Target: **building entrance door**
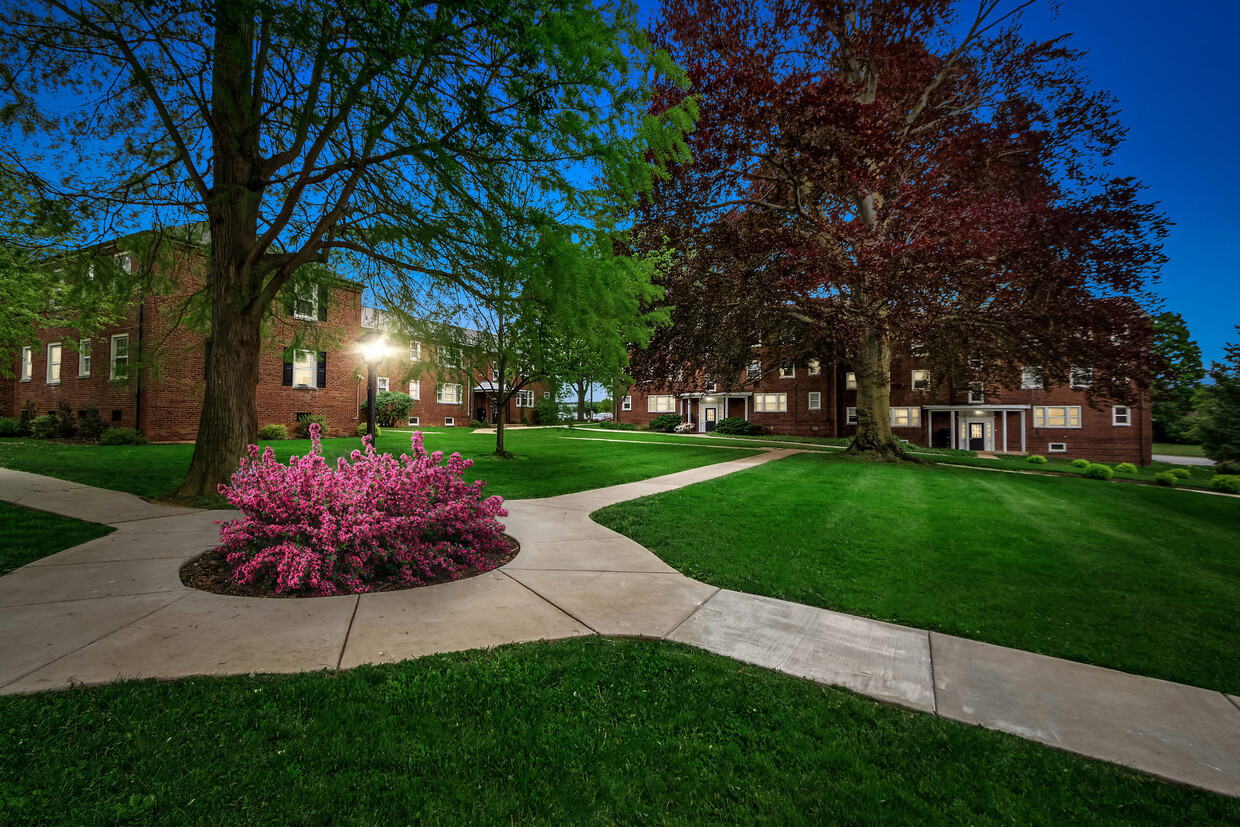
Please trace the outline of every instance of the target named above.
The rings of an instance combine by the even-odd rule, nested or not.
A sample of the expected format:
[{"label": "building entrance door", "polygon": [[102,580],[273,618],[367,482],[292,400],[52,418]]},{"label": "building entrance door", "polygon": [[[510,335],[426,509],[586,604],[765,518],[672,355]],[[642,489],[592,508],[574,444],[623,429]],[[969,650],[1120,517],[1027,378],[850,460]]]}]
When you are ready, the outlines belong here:
[{"label": "building entrance door", "polygon": [[711,432],[715,430],[718,408],[716,407],[705,407],[703,410],[703,420],[705,432]]},{"label": "building entrance door", "polygon": [[986,450],[985,443],[985,430],[984,423],[978,422],[969,422],[968,450],[981,451]]}]

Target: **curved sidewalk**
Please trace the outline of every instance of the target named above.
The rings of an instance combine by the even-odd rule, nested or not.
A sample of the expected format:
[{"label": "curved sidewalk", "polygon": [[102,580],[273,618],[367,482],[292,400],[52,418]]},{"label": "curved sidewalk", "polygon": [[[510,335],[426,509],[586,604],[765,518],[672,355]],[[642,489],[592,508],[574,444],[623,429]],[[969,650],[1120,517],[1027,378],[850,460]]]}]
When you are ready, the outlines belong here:
[{"label": "curved sidewalk", "polygon": [[592,634],[641,637],[682,642],[804,679],[846,688],[891,703],[1006,732],[1215,792],[1240,797],[1240,699],[1216,692],[709,586],[681,575],[635,542],[591,521],[588,514],[604,506],[714,478],[796,453],[776,451],[624,485],[544,499],[509,502],[508,532],[520,541],[523,550],[510,564],[480,577],[423,589],[315,599],[230,598],[185,588],[178,577],[181,564],[217,543],[216,519],[232,519],[237,512],[180,509],[146,503],[133,496],[0,468],[0,499],[115,526],[116,532],[26,566],[0,579],[0,693],[22,693],[131,678],[311,671],[397,661],[430,653]]}]

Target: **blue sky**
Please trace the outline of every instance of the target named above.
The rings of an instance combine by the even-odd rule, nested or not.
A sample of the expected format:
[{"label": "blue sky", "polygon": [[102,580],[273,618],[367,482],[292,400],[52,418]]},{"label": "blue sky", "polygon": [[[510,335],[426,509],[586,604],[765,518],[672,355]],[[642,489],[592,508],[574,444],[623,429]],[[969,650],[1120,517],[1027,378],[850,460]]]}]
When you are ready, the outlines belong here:
[{"label": "blue sky", "polygon": [[[1074,47],[1089,51],[1088,64],[1093,86],[1110,91],[1118,100],[1129,137],[1112,158],[1115,175],[1136,177],[1147,185],[1147,200],[1156,201],[1174,224],[1163,248],[1169,259],[1154,290],[1164,299],[1163,309],[1183,315],[1207,362],[1223,359],[1223,344],[1240,340],[1234,326],[1240,323],[1240,272],[1232,248],[1240,239],[1240,213],[1233,200],[1240,189],[1240,94],[1240,52],[1234,42],[1240,29],[1240,4],[1186,0],[1172,5],[1144,0],[1067,0],[1055,14],[1046,0],[1025,11],[1025,29],[1030,36],[1049,37],[1071,32]],[[657,0],[639,0],[645,23],[659,6]]]}]

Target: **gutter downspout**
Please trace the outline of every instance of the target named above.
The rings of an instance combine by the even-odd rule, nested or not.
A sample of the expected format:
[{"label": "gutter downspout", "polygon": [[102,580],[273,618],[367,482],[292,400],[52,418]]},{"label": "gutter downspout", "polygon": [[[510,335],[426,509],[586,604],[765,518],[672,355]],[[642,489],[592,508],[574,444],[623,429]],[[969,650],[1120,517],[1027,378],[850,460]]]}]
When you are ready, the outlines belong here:
[{"label": "gutter downspout", "polygon": [[[143,365],[141,370],[135,375],[134,392],[135,430],[142,433],[142,413],[141,402],[142,396],[141,385],[146,368]],[[142,344],[144,321],[144,292],[140,287],[138,295],[138,310],[136,342],[137,363],[142,366]]]}]

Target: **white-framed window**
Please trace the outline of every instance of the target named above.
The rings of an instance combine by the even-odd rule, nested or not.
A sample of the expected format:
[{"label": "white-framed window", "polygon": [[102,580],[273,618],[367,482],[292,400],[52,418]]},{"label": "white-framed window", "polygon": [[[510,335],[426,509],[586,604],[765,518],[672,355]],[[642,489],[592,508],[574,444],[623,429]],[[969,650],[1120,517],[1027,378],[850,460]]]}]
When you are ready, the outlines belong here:
[{"label": "white-framed window", "polygon": [[915,369],[911,371],[911,386],[913,390],[917,390],[924,391],[929,390],[930,384],[930,374],[928,369]]},{"label": "white-framed window", "polygon": [[858,423],[857,412],[857,408],[853,407],[848,407],[845,409],[846,419],[846,424],[851,425],[855,425]]},{"label": "white-framed window", "polygon": [[127,274],[133,274],[133,260],[128,254],[122,253],[118,253],[113,255],[113,258],[116,264],[121,270]]},{"label": "white-framed window", "polygon": [[632,396],[625,396],[622,401],[621,408],[622,411],[632,411]]},{"label": "white-framed window", "polygon": [[1070,368],[1069,377],[1069,384],[1071,388],[1087,388],[1092,384],[1093,370],[1091,367],[1078,367],[1074,366]]},{"label": "white-framed window", "polygon": [[985,400],[984,388],[981,383],[971,383],[968,388],[968,393],[967,400],[968,404],[983,404]]},{"label": "white-framed window", "polygon": [[674,396],[669,395],[656,395],[649,396],[647,400],[649,413],[669,413],[674,412],[675,408]]},{"label": "white-framed window", "polygon": [[754,395],[754,412],[787,412],[787,393],[760,393]]},{"label": "white-framed window", "polygon": [[294,351],[292,386],[302,388],[314,388],[316,384],[316,354],[311,351]]},{"label": "white-framed window", "polygon": [[1113,406],[1112,411],[1113,426],[1124,427],[1131,425],[1131,409],[1127,406]]},{"label": "white-framed window", "polygon": [[749,380],[756,380],[760,378],[762,370],[760,361],[754,360],[749,363],[746,370],[747,378]]},{"label": "white-framed window", "polygon": [[89,377],[91,373],[91,341],[88,337],[79,341],[79,365],[78,374],[79,378]]},{"label": "white-framed window", "polygon": [[21,364],[20,381],[25,382],[30,382],[32,378],[32,347],[22,347],[21,352]]},{"label": "white-framed window", "polygon": [[890,423],[892,427],[920,427],[920,407],[894,407],[890,409]]},{"label": "white-framed window", "polygon": [[1033,411],[1033,428],[1081,428],[1081,406],[1034,406]]},{"label": "white-framed window", "polygon": [[117,334],[110,337],[110,347],[109,378],[113,380],[123,379],[127,377],[129,362],[128,356],[129,334]]},{"label": "white-framed window", "polygon": [[790,364],[785,365],[781,365],[779,375],[780,379],[791,378],[795,378],[795,366]]},{"label": "white-framed window", "polygon": [[390,384],[389,377],[376,377],[377,385],[377,391],[390,391]]},{"label": "white-framed window", "polygon": [[928,351],[924,342],[914,342],[910,344],[910,354],[916,358],[924,358],[928,355]]},{"label": "white-framed window", "polygon": [[47,357],[46,376],[47,384],[60,384],[62,349],[62,344],[58,342],[47,344]]},{"label": "white-framed window", "polygon": [[444,422],[445,427],[454,427],[454,417],[445,417]]},{"label": "white-framed window", "polygon": [[1040,367],[1023,367],[1021,374],[1021,389],[1027,390],[1043,388],[1042,371]]},{"label": "white-framed window", "polygon": [[1056,443],[1048,443],[1048,453],[1065,453],[1067,449],[1066,443],[1060,442]]},{"label": "white-framed window", "polygon": [[420,422],[419,416],[410,416],[408,419],[408,424],[411,426],[419,426]]},{"label": "white-framed window", "polygon": [[421,357],[421,343],[417,341],[411,341],[409,344],[409,357],[410,361],[420,361]]},{"label": "white-framed window", "polygon": [[420,380],[410,380],[408,394],[414,401],[420,401]]},{"label": "white-framed window", "polygon": [[447,383],[437,383],[436,399],[439,404],[461,404],[463,400],[461,384]]},{"label": "white-framed window", "polygon": [[543,399],[550,399],[551,397],[551,392],[549,391],[545,391],[543,395]]},{"label": "white-framed window", "polygon": [[807,372],[809,376],[818,376],[821,372],[821,365],[820,360],[816,358],[812,358],[807,361]]},{"label": "white-framed window", "polygon": [[852,371],[845,372],[845,384],[846,390],[856,390],[857,386],[856,379],[856,373]]},{"label": "white-framed window", "polygon": [[293,314],[296,319],[311,321],[318,321],[318,284],[300,285],[295,292]]},{"label": "white-framed window", "polygon": [[821,410],[821,392],[808,392],[808,410]]},{"label": "white-framed window", "polygon": [[518,390],[516,393],[516,403],[518,408],[532,408],[535,404],[535,395],[533,390]]},{"label": "white-framed window", "polygon": [[443,366],[450,368],[460,368],[462,361],[461,349],[454,347],[442,347],[440,350],[440,361]]}]

